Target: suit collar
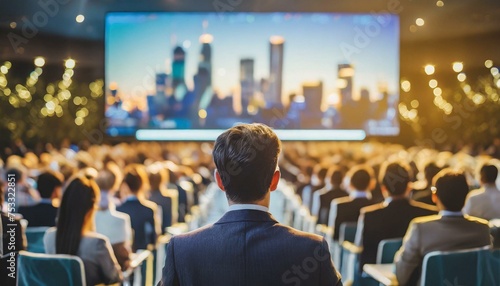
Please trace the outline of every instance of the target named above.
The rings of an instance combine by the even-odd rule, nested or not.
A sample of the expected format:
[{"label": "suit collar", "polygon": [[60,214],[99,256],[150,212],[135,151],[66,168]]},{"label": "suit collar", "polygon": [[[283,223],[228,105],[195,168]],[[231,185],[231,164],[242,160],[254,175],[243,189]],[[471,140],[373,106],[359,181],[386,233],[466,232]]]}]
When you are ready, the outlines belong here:
[{"label": "suit collar", "polygon": [[246,221],[252,221],[259,222],[257,221],[266,222],[271,222],[278,223],[274,217],[270,213],[257,210],[250,210],[247,209],[243,210],[239,210],[229,211],[224,214],[215,224]]}]

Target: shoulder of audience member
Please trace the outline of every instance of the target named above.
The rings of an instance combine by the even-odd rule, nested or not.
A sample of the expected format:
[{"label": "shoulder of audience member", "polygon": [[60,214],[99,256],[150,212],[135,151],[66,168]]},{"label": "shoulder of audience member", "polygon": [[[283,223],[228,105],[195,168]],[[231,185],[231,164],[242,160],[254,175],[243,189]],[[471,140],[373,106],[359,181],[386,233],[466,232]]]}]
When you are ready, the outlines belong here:
[{"label": "shoulder of audience member", "polygon": [[424,209],[435,212],[439,211],[438,210],[436,206],[431,205],[421,202],[413,200],[410,200],[410,205],[412,205],[412,206]]},{"label": "shoulder of audience member", "polygon": [[383,203],[378,203],[364,207],[360,209],[360,213],[363,214],[372,213],[377,211],[380,210],[384,209],[384,207]]},{"label": "shoulder of audience member", "polygon": [[477,217],[468,215],[465,215],[465,218],[470,221],[478,223],[487,225],[488,227],[489,223],[487,220],[486,220],[482,218]]}]

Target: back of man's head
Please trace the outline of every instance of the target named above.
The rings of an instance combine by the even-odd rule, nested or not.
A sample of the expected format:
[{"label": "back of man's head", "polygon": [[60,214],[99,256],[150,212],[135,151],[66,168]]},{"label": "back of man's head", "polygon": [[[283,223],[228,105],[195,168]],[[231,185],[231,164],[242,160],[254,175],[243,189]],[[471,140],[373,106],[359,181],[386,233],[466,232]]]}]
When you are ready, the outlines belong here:
[{"label": "back of man's head", "polygon": [[398,162],[394,162],[382,167],[380,175],[380,181],[385,188],[391,196],[398,196],[403,195],[406,193],[410,179],[410,168],[405,164]]},{"label": "back of man's head", "polygon": [[149,183],[147,174],[144,166],[139,164],[129,164],[125,169],[125,173],[123,181],[128,187],[132,194],[137,194],[141,191],[148,187],[149,187]]},{"label": "back of man's head", "polygon": [[116,184],[116,177],[114,173],[108,169],[103,169],[99,171],[97,176],[95,180],[101,191],[112,191]]},{"label": "back of man's head", "polygon": [[327,180],[329,177],[331,185],[335,187],[339,187],[342,183],[343,177],[343,173],[341,169],[336,166],[329,168],[327,175]]},{"label": "back of man's head", "polygon": [[213,158],[219,174],[227,196],[232,201],[238,203],[247,203],[254,202],[263,198],[269,190],[273,176],[276,170],[278,158],[281,148],[281,142],[273,131],[265,125],[261,124],[242,124],[231,128],[222,133],[216,140],[213,151]]},{"label": "back of man's head", "polygon": [[433,180],[433,184],[435,188],[435,192],[439,200],[442,204],[446,210],[453,211],[460,211],[464,206],[466,197],[469,191],[469,188],[465,177],[462,173],[454,171],[450,169],[443,169],[435,176]]},{"label": "back of man's head", "polygon": [[434,176],[441,170],[434,162],[429,162],[424,168],[424,173],[426,181],[430,184],[431,184]]},{"label": "back of man's head", "polygon": [[55,189],[58,187],[62,187],[64,177],[60,174],[49,171],[40,174],[37,179],[37,189],[39,193],[42,198],[51,198]]},{"label": "back of man's head", "polygon": [[352,167],[349,172],[350,174],[350,183],[353,188],[359,191],[368,191],[368,187],[369,188],[373,178],[373,170],[369,166],[361,165],[360,165]]},{"label": "back of man's head", "polygon": [[496,166],[488,164],[486,164],[481,168],[480,173],[482,183],[489,184],[495,184],[498,174],[498,170]]}]

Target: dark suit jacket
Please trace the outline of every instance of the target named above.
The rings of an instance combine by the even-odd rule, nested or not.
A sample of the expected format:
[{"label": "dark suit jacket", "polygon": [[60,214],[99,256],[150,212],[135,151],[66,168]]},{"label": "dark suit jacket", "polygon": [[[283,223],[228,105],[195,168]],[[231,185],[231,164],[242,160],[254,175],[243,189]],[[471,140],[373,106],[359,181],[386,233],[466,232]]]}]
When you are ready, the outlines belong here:
[{"label": "dark suit jacket", "polygon": [[317,224],[323,224],[328,225],[328,213],[329,215],[331,201],[335,199],[348,196],[348,194],[345,190],[341,189],[332,189],[320,195],[320,207],[318,220]]},{"label": "dark suit jacket", "polygon": [[162,208],[162,234],[164,234],[166,228],[172,225],[172,199],[169,197],[163,196],[161,192],[157,190],[158,191],[152,191],[149,200],[155,203]]},{"label": "dark suit jacket", "polygon": [[158,285],[243,285],[253,286],[300,285],[306,286],[333,285],[341,285],[340,276],[333,266],[326,241],[322,237],[296,230],[278,223],[269,213],[255,210],[228,211],[217,223],[202,228],[189,233],[173,237],[168,246],[165,265],[162,280]]},{"label": "dark suit jacket", "polygon": [[367,263],[376,263],[376,258],[378,245],[382,239],[403,238],[412,219],[423,216],[427,216],[437,214],[437,207],[431,206],[406,199],[398,199],[392,201],[388,204],[379,204],[366,207],[361,209],[356,236],[356,244],[364,247],[360,257],[360,267]]},{"label": "dark suit jacket", "polygon": [[412,199],[416,201],[431,205],[435,205],[435,204],[432,200],[432,192],[429,187],[425,189],[417,190],[413,190],[411,196]]},{"label": "dark suit jacket", "polygon": [[56,225],[55,223],[58,209],[48,203],[39,203],[33,206],[29,206],[19,207],[18,212],[23,215],[23,218],[27,220],[29,227],[35,227],[46,226],[51,227]]},{"label": "dark suit jacket", "polygon": [[134,232],[133,242],[132,247],[133,252],[135,252],[139,249],[147,249],[147,245],[156,243],[157,235],[155,229],[155,225],[154,210],[147,206],[142,204],[139,200],[135,199],[129,199],[115,209],[121,212],[128,214],[130,217],[131,222],[131,226]]},{"label": "dark suit jacket", "polygon": [[[360,213],[360,209],[367,206],[372,205],[377,202],[372,199],[362,198],[358,198],[354,199],[350,197],[346,197],[342,198],[336,199],[331,202],[330,218],[335,217],[335,219],[329,219],[329,225],[334,225],[334,233],[333,238],[336,242],[339,239],[340,225],[345,222],[357,222]],[[335,205],[337,207],[332,207]]]}]

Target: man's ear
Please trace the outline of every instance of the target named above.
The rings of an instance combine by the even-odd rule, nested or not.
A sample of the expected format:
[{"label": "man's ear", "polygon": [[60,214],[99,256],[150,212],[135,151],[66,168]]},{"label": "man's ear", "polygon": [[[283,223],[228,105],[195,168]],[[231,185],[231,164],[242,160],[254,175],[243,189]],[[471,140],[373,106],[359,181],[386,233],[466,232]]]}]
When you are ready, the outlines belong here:
[{"label": "man's ear", "polygon": [[381,192],[384,197],[385,198],[391,197],[390,196],[390,195],[386,187],[384,186],[386,185],[381,184],[380,186]]},{"label": "man's ear", "polygon": [[438,198],[436,193],[433,192],[431,196],[432,202],[437,205]]},{"label": "man's ear", "polygon": [[270,187],[270,191],[272,192],[272,191],[276,190],[277,187],[279,182],[280,178],[281,175],[279,170],[276,170],[273,175]]},{"label": "man's ear", "polygon": [[223,186],[222,180],[219,173],[217,169],[215,169],[214,174],[216,181],[217,184],[219,188],[223,191],[225,191],[224,184]]}]

